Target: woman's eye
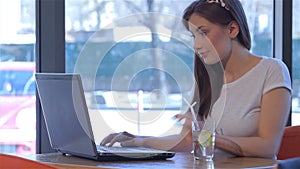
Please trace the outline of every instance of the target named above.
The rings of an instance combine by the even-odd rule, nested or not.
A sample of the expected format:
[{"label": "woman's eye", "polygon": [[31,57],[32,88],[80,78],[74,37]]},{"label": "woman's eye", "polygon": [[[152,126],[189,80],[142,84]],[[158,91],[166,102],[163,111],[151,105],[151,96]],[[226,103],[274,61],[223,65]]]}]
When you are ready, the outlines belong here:
[{"label": "woman's eye", "polygon": [[199,29],[198,28],[197,33],[203,36],[205,36],[207,34],[206,31],[203,31]]},{"label": "woman's eye", "polygon": [[198,31],[199,34],[203,36],[207,35],[206,34],[206,32],[202,31]]}]

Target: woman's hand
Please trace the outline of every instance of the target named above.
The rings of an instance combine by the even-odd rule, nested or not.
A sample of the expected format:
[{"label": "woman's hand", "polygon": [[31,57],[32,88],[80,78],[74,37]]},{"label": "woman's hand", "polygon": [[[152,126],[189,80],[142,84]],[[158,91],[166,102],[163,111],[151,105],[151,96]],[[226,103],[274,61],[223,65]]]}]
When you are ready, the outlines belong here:
[{"label": "woman's hand", "polygon": [[143,146],[143,141],[142,137],[139,137],[129,133],[125,131],[124,132],[116,133],[111,134],[106,137],[101,141],[100,145],[103,146],[108,145],[106,146],[111,146],[115,144],[117,142],[119,142],[121,146],[126,147],[130,147]]},{"label": "woman's hand", "polygon": [[192,123],[192,116],[190,112],[188,112],[184,114],[177,114],[173,117],[179,122],[177,123],[181,123],[183,126],[183,127],[187,128],[191,128],[192,124],[191,121]]}]

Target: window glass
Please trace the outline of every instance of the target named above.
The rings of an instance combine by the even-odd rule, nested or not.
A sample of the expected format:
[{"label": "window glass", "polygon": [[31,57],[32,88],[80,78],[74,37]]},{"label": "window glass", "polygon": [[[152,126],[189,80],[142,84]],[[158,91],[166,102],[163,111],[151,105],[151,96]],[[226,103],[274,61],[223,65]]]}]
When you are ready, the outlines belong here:
[{"label": "window glass", "polygon": [[244,8],[248,21],[248,23],[250,31],[252,38],[252,52],[257,55],[259,55],[271,57],[273,56],[272,50],[273,36],[273,0],[266,0],[262,1],[256,0],[251,1],[247,0],[241,0],[241,2]]},{"label": "window glass", "polygon": [[35,43],[35,0],[16,0],[12,1],[0,0],[0,153],[6,153],[20,155],[36,153],[36,136],[36,117],[35,82],[34,78],[35,66],[35,57],[34,53]]},{"label": "window glass", "polygon": [[300,49],[300,29],[298,25],[300,24],[299,19],[296,19],[300,17],[300,1],[294,0],[296,1],[293,1],[293,24],[292,31],[293,29],[293,34],[292,39],[293,37],[292,46],[292,69],[293,67],[292,73],[293,71],[292,77],[293,85],[292,104],[292,125],[300,125]]},{"label": "window glass", "polygon": [[[96,142],[100,141],[102,137],[112,132],[128,131],[134,134],[149,135],[167,135],[178,132],[180,127],[172,117],[176,114],[185,112],[187,107],[183,99],[190,99],[193,86],[193,57],[192,40],[189,34],[182,25],[181,18],[183,9],[194,0],[176,0],[164,1],[154,0],[150,1],[142,0],[129,1],[117,0],[104,1],[100,0],[89,1],[79,0],[66,0],[66,72],[76,72],[82,75],[88,106],[95,135]],[[273,0],[259,1],[241,0],[247,16],[252,37],[252,51],[258,55],[272,57],[273,7]]]}]

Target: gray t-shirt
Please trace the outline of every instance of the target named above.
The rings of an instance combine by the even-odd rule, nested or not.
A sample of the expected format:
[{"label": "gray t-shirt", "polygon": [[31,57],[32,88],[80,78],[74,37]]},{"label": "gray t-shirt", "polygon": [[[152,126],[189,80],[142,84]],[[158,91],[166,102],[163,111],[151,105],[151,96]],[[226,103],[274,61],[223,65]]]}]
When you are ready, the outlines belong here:
[{"label": "gray t-shirt", "polygon": [[286,66],[281,60],[267,57],[263,57],[259,63],[249,71],[241,77],[233,82],[225,84],[223,86],[220,96],[216,102],[213,107],[211,116],[206,120],[212,120],[216,122],[216,130],[218,134],[223,134],[229,136],[245,137],[250,136],[257,136],[258,132],[258,124],[260,109],[260,105],[262,97],[264,94],[273,89],[280,87],[284,87],[291,90],[291,81],[290,77],[289,72]]}]

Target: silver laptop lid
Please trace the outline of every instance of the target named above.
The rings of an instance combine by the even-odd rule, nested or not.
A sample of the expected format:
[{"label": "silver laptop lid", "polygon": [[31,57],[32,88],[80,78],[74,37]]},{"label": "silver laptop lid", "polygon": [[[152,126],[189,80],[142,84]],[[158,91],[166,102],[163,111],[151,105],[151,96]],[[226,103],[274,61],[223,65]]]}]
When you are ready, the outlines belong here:
[{"label": "silver laptop lid", "polygon": [[36,73],[36,80],[38,92],[49,137],[52,148],[57,150],[63,153],[81,156],[89,158],[97,158],[97,153],[88,112],[83,89],[81,79],[79,74],[51,73]]}]

